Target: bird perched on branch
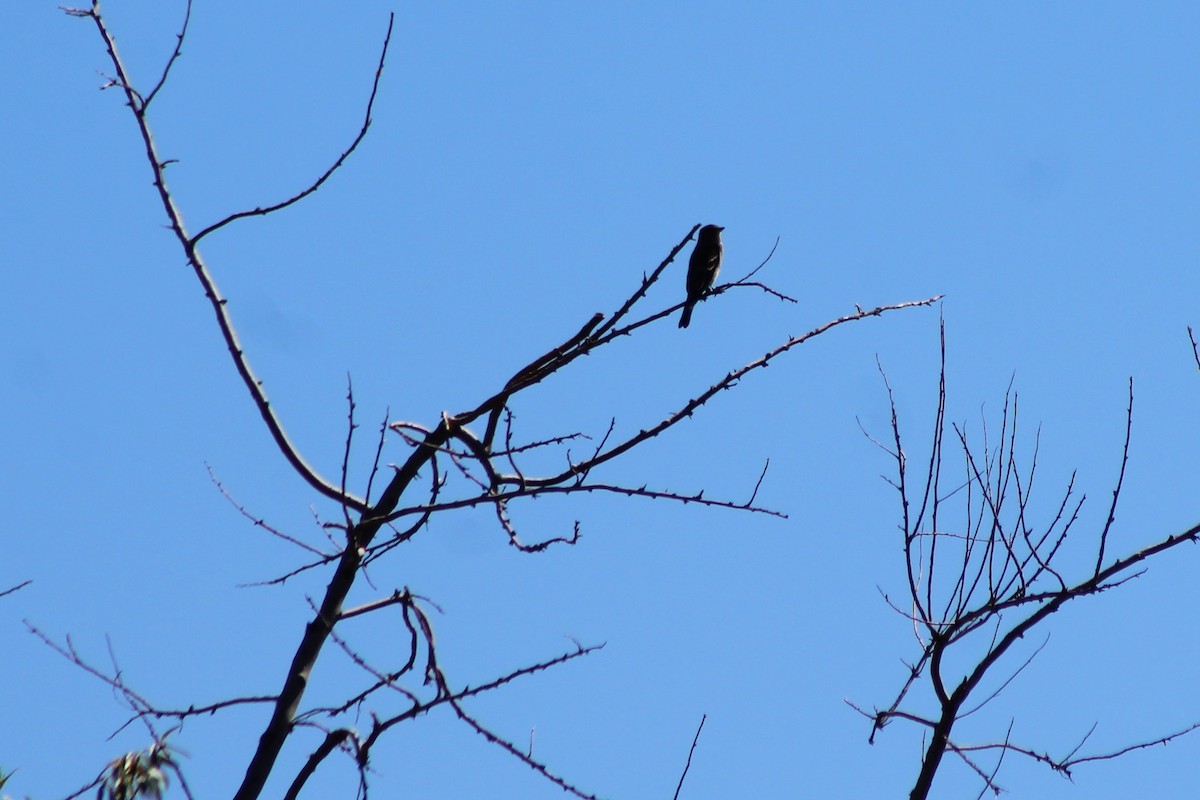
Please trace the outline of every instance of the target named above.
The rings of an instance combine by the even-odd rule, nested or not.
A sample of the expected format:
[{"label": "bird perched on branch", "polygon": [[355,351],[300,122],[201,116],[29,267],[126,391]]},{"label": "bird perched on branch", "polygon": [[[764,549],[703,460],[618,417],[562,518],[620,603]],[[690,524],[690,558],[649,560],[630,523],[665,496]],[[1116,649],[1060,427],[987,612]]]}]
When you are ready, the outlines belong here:
[{"label": "bird perched on branch", "polygon": [[704,226],[699,230],[696,244],[690,259],[686,282],[687,296],[679,323],[680,328],[688,328],[694,306],[713,286],[719,272],[723,253],[723,247],[721,239],[722,226],[710,224]]}]

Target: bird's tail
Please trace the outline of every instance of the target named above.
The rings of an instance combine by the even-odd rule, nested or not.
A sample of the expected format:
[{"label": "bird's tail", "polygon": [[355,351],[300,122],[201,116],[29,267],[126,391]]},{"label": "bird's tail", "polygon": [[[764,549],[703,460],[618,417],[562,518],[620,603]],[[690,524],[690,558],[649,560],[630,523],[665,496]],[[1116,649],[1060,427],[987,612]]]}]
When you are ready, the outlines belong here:
[{"label": "bird's tail", "polygon": [[689,304],[684,307],[678,326],[680,328],[687,328],[690,322],[694,305]]}]

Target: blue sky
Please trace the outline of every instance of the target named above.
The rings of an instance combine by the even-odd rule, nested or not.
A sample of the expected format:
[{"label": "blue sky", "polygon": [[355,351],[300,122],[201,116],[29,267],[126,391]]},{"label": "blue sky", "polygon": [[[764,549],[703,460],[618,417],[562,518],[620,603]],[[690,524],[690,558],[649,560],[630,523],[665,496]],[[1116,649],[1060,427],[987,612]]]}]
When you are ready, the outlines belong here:
[{"label": "blue sky", "polygon": [[[293,439],[322,473],[336,475],[346,431],[346,374],[352,375],[363,437],[355,475],[369,463],[369,432],[385,416],[428,424],[490,396],[517,368],[576,330],[594,311],[610,312],[697,222],[725,225],[726,275],[744,274],[781,242],[762,278],[798,304],[738,291],[701,305],[686,332],[669,321],[578,364],[515,410],[530,434],[642,428],[781,340],[864,306],[946,295],[940,309],[912,309],[831,331],[745,381],[611,472],[611,479],[744,500],[768,457],[772,460],[759,500],[790,515],[786,520],[644,501],[542,502],[516,512],[531,537],[584,524],[581,544],[530,557],[515,553],[487,515],[447,516],[377,567],[360,603],[404,585],[439,602],[439,647],[452,679],[471,684],[572,647],[569,636],[604,650],[471,705],[497,731],[526,742],[557,771],[600,797],[670,797],[701,714],[709,714],[683,797],[895,797],[907,792],[920,764],[920,730],[896,724],[868,746],[869,725],[846,706],[886,704],[914,652],[909,626],[880,599],[905,589],[890,463],[857,429],[887,434],[887,405],[875,357],[888,369],[914,461],[924,453],[935,399],[939,312],[948,326],[949,417],[979,432],[981,410],[994,420],[1011,379],[1019,392],[1025,444],[1041,424],[1039,464],[1047,508],[1075,468],[1087,496],[1080,536],[1098,530],[1118,471],[1128,379],[1135,379],[1134,443],[1111,549],[1128,552],[1197,522],[1198,381],[1185,326],[1200,325],[1198,10],[1187,4],[625,4],[250,4],[197,0],[185,52],[150,116],[176,199],[193,232],[231,212],[288,197],[323,171],[356,134],[390,10],[397,25],[369,136],[345,167],[315,197],[266,220],[241,221],[202,244],[256,368]],[[0,371],[5,517],[0,589],[30,578],[33,585],[0,601],[0,767],[20,769],[7,791],[47,799],[78,789],[112,756],[148,743],[135,727],[106,739],[126,719],[108,690],[35,641],[23,618],[103,664],[108,636],[130,684],[165,707],[275,691],[320,581],[316,574],[279,588],[238,588],[288,571],[301,555],[242,521],[208,479],[206,464],[251,512],[310,542],[322,541],[310,508],[332,516],[280,459],[234,372],[199,287],[166,229],[132,119],[117,93],[97,91],[110,67],[93,27],[43,2],[5,6],[2,158],[7,306]],[[1097,721],[1096,752],[1155,737],[1197,721],[1194,550],[1183,547],[1129,586],[1057,615],[1042,655],[960,734],[971,742],[1003,738],[1062,755]],[[442,712],[402,728],[377,757],[376,796],[557,798],[561,792]],[[1193,787],[1200,737],[1078,770],[1074,784],[1011,756],[997,779],[1016,797],[1180,796]],[[198,797],[231,793],[259,730],[257,710],[190,724],[177,740]],[[111,4],[104,9],[136,84],[151,84],[171,49],[182,4]],[[314,699],[363,679],[332,649],[318,666]],[[946,763],[936,797],[974,796],[980,785],[959,763]],[[382,625],[355,633],[382,661],[404,634]],[[662,308],[683,299],[682,260],[650,296]],[[338,763],[313,793],[348,785],[349,765]],[[301,740],[285,755],[294,766],[316,742]]]}]

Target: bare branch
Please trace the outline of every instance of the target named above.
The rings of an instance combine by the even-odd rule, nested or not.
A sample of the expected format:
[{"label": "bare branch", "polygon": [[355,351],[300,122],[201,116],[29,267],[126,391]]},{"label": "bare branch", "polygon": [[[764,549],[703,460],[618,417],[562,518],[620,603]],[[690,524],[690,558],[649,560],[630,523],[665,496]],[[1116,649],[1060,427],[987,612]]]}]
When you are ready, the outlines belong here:
[{"label": "bare branch", "polygon": [[162,75],[150,92],[146,95],[141,109],[143,114],[165,83],[173,66],[182,53],[182,48],[190,20],[192,5],[192,0],[186,0],[185,15],[180,31],[176,36],[177,42],[175,48],[165,64]]},{"label": "bare branch", "polygon": [[1076,747],[1064,758],[1054,758],[1047,753],[1035,751],[1031,748],[1013,744],[1007,739],[1003,742],[974,745],[954,745],[955,750],[964,752],[998,750],[1002,752],[1013,752],[1033,759],[1070,778],[1074,767],[1081,764],[1115,759],[1135,751],[1168,744],[1173,741],[1200,729],[1200,723],[1196,723],[1151,741],[1137,743],[1108,753],[1079,757],[1073,757],[1098,727],[1094,724]]},{"label": "bare branch", "polygon": [[[490,412],[486,431],[482,442],[486,448],[491,448],[500,414],[511,395],[536,384],[565,364],[568,356],[579,347],[603,319],[603,315],[597,312],[574,334],[567,340],[531,362],[516,372],[501,392],[491,398],[472,413],[472,419],[485,409]],[[470,420],[462,419],[461,425]]]},{"label": "bare branch", "polygon": [[278,203],[232,214],[204,228],[190,240],[193,246],[206,236],[237,220],[255,216],[264,216],[283,209],[296,203],[315,192],[341,167],[364,139],[372,123],[372,112],[383,71],[394,23],[394,13],[391,13],[372,87],[365,111],[362,125],[358,133],[350,145],[316,181],[298,193]]},{"label": "bare branch", "polygon": [[[645,296],[650,287],[657,281],[663,272],[697,232],[701,226],[698,222],[681,241],[673,247],[666,257],[652,272],[648,277],[644,276],[640,286],[604,324],[597,329],[592,335],[593,340],[599,341],[603,338],[611,338],[611,334],[615,332],[616,326],[629,312],[638,301]],[[661,313],[664,316],[671,313],[681,305]]]},{"label": "bare branch", "polygon": [[1049,634],[1043,641],[1029,656],[997,689],[971,709],[959,712],[959,719],[962,719],[975,713],[984,707],[1003,692],[1005,688],[1023,672],[1041,652],[1049,642]]},{"label": "bare branch", "polygon": [[680,777],[673,799],[678,800],[685,779],[690,767],[695,749],[707,715],[703,714],[689,751],[685,765]]},{"label": "bare branch", "polygon": [[[365,134],[366,124],[354,144],[322,178],[308,190],[275,207],[234,215],[192,237],[188,234],[182,217],[166,185],[163,161],[160,157],[149,127],[144,101],[128,78],[125,66],[117,51],[115,41],[99,12],[97,2],[90,10],[66,9],[69,15],[92,18],[106,47],[116,73],[111,83],[124,91],[135,119],[154,178],[154,184],[172,230],[202,286],[215,314],[228,350],[243,381],[279,449],[298,474],[318,492],[359,512],[368,508],[363,500],[345,495],[336,487],[323,478],[304,460],[290,440],[270,405],[261,381],[255,375],[241,346],[223,297],[197,248],[198,241],[204,236],[236,218],[269,212],[290,204],[318,188],[345,159]],[[391,17],[371,95],[373,102],[390,38],[393,21]]]},{"label": "bare branch", "polygon": [[618,456],[645,441],[656,436],[687,418],[719,393],[731,388],[746,375],[756,370],[764,368],[781,355],[811,339],[837,326],[871,317],[877,317],[887,312],[908,308],[932,305],[939,300],[940,295],[923,300],[880,306],[867,311],[860,310],[853,314],[842,316],[798,336],[794,336],[748,364],[733,370],[708,389],[688,401],[684,406],[655,425],[643,430],[591,459],[575,465],[566,472],[554,476],[529,480],[531,486],[544,486],[558,484],[587,471]]},{"label": "bare branch", "polygon": [[[1018,414],[1019,400],[1010,383],[1001,413],[999,436],[993,442],[984,418],[982,445],[972,441],[963,427],[951,424],[959,440],[966,478],[948,493],[941,489],[940,453],[945,420],[945,327],[941,331],[942,367],[939,374],[939,397],[921,512],[911,518],[906,456],[899,433],[894,392],[884,374],[895,443],[887,446],[867,436],[895,462],[904,542],[906,558],[905,575],[914,612],[906,612],[881,591],[887,604],[913,624],[926,626],[927,637],[917,636],[921,652],[889,710],[865,714],[874,721],[870,740],[890,719],[904,719],[928,728],[923,763],[909,798],[927,798],[944,753],[954,753],[979,775],[985,791],[1000,791],[995,779],[1006,749],[1031,755],[1067,775],[1078,747],[1065,759],[1054,759],[1012,744],[1008,734],[1001,745],[964,747],[950,737],[955,723],[994,701],[1043,649],[1048,638],[983,700],[973,699],[988,674],[1024,638],[1068,602],[1114,589],[1142,574],[1142,562],[1186,542],[1200,542],[1199,524],[1104,566],[1104,555],[1127,465],[1131,435],[1133,390],[1130,384],[1122,462],[1105,522],[1096,532],[1098,559],[1090,574],[1072,583],[1052,564],[1078,521],[1083,499],[1071,504],[1076,489],[1074,472],[1047,526],[1038,525],[1029,517],[1041,440],[1038,429],[1028,470],[1019,465]],[[960,676],[942,674],[948,662],[957,665],[963,657],[950,658],[951,648],[988,626],[992,640],[978,643],[984,654],[967,663]],[[926,674],[937,705],[932,713],[901,711],[899,706],[919,677]],[[963,531],[947,530],[939,518],[941,504],[957,494],[966,514]],[[967,756],[973,749],[1001,748],[1001,757],[990,774]],[[941,616],[933,617],[921,609],[941,608]],[[1135,745],[1115,755],[1162,741]]]},{"label": "bare branch", "polygon": [[367,484],[366,490],[364,496],[367,502],[371,502],[370,501],[374,480],[379,471],[379,467],[388,429],[390,409],[386,409],[380,428],[379,437],[377,441],[377,446]]},{"label": "bare branch", "polygon": [[1192,732],[1200,729],[1200,723],[1195,723],[1175,732],[1158,738],[1152,741],[1133,744],[1109,753],[1075,758],[1063,762],[1063,769],[1072,767],[1079,764],[1114,759],[1134,751],[1167,744]]},{"label": "bare branch", "polygon": [[348,742],[356,742],[357,738],[353,731],[347,728],[339,728],[327,733],[325,738],[315,751],[311,754],[297,774],[284,796],[284,800],[295,800],[320,763],[339,747]]},{"label": "bare branch", "polygon": [[[996,785],[995,779],[1003,763],[1007,751],[1002,751],[991,774],[984,779],[984,784],[978,796],[980,800],[989,789],[997,796],[1001,793],[1000,787]],[[1014,724],[1011,719],[1005,737],[1005,744],[1010,741],[1013,725]]]},{"label": "bare branch", "polygon": [[769,458],[764,462],[764,467],[757,481],[750,497],[747,501],[741,508],[747,510],[751,510],[765,476],[769,467],[770,460]]},{"label": "bare branch", "polygon": [[780,242],[780,238],[778,236],[767,255],[757,266],[744,276],[738,280],[734,281],[733,285],[745,285],[747,281],[759,272],[773,257]]},{"label": "bare branch", "polygon": [[32,579],[26,580],[16,585],[4,590],[0,591],[0,598],[16,592],[24,588],[32,583]]},{"label": "bare branch", "polygon": [[796,304],[797,300],[774,289],[760,282],[749,280],[771,260],[781,240],[777,237],[768,254],[756,267],[743,277],[732,282],[713,287],[709,292],[710,296],[720,294],[730,289],[748,287],[757,288],[781,300],[781,301]]},{"label": "bare branch", "polygon": [[102,671],[82,658],[75,649],[69,635],[62,646],[27,620],[23,620],[27,629],[47,646],[85,672],[94,676],[116,691],[133,711],[137,712],[136,718],[144,720],[145,712],[149,712],[154,708],[150,702],[127,686],[124,682],[119,669],[114,670],[114,674],[110,675]]},{"label": "bare branch", "polygon": [[323,566],[341,558],[341,553],[324,555],[317,560],[293,569],[275,578],[242,584],[237,584],[238,588],[249,588],[278,585],[283,585],[292,578],[307,571]]},{"label": "bare branch", "polygon": [[269,524],[262,518],[252,515],[243,505],[233,498],[216,475],[211,466],[206,462],[205,467],[211,480],[223,496],[241,515],[252,523],[254,527],[258,527],[279,538],[316,555],[323,559],[320,563],[326,563],[332,558],[337,557],[325,553],[314,547],[290,535],[284,533]]},{"label": "bare branch", "polygon": [[[423,528],[433,513],[490,504],[511,544],[531,552],[578,540],[580,525],[575,520],[571,534],[528,544],[522,541],[508,514],[511,500],[577,492],[620,494],[784,516],[755,504],[769,465],[767,461],[746,503],[723,500],[608,482],[588,483],[591,471],[679,423],[715,396],[794,347],[841,324],[909,307],[928,305],[937,299],[890,305],[841,317],[783,343],[753,362],[732,371],[652,427],[624,437],[614,436],[615,420],[588,459],[573,463],[568,443],[581,434],[514,444],[510,400],[593,350],[674,313],[680,306],[634,318],[632,311],[694,235],[695,227],[607,320],[597,313],[564,341],[515,372],[502,388],[471,410],[455,415],[445,414],[433,429],[384,421],[364,497],[370,498],[380,468],[386,429],[397,430],[411,448],[374,502],[354,496],[349,490],[356,408],[351,384],[347,386],[348,422],[339,480],[329,481],[308,464],[288,437],[240,343],[228,307],[197,248],[205,237],[236,221],[283,210],[318,190],[357,150],[369,129],[393,30],[394,16],[390,16],[362,123],[348,148],[312,184],[281,202],[233,213],[190,236],[165,180],[165,168],[150,131],[147,110],[181,56],[192,10],[189,0],[184,21],[160,78],[146,96],[136,91],[96,4],[89,10],[67,12],[94,20],[115,70],[108,84],[121,90],[132,110],[167,220],[211,306],[230,357],[277,447],[295,471],[319,494],[340,504],[344,519],[321,526],[339,552],[329,555],[269,526],[222,493],[255,525],[319,557],[272,582],[281,583],[301,572],[330,563],[336,564],[292,657],[277,696],[245,697],[181,711],[158,710],[126,687],[114,658],[112,674],[86,666],[70,645],[55,648],[109,684],[148,726],[155,715],[183,718],[245,703],[269,703],[272,709],[234,800],[256,800],[261,794],[288,737],[300,725],[320,728],[326,737],[293,780],[290,796],[298,793],[324,758],[340,746],[352,750],[360,768],[360,794],[367,795],[365,769],[371,746],[386,728],[441,704],[449,704],[466,724],[565,790],[590,798],[510,741],[489,730],[463,708],[463,699],[593,650],[581,647],[556,659],[516,670],[483,686],[452,691],[440,664],[427,611],[407,589],[348,610],[343,607],[359,574],[372,587],[367,565]],[[336,624],[399,605],[412,651],[399,672],[375,668],[334,631]],[[342,707],[299,712],[314,665],[330,639],[374,678],[374,684]],[[345,728],[329,728],[326,717],[350,710],[384,687],[397,691],[410,707],[389,719],[374,719],[372,733],[362,739]],[[565,450],[567,469],[556,475],[529,478],[524,452],[553,445]],[[426,502],[400,508],[405,497],[428,463],[432,480]],[[774,248],[743,280],[719,288],[755,287],[783,300],[792,299],[751,279],[773,257]],[[425,685],[413,691],[398,686],[398,678],[416,669],[423,656]],[[506,421],[503,451],[494,447],[501,415]],[[400,532],[391,524],[403,516],[413,525]],[[482,418],[482,437],[466,427]],[[386,524],[394,534],[390,540],[378,535]],[[333,531],[344,532],[345,544],[335,541]],[[465,485],[467,497],[452,495]],[[427,699],[431,682],[437,695]]]},{"label": "bare branch", "polygon": [[[340,472],[340,493],[342,497],[346,497],[346,492],[349,469],[349,463],[354,433],[358,426],[355,421],[355,415],[356,405],[354,400],[351,376],[347,372],[347,431],[343,451],[343,459]],[[341,503],[347,530],[353,524],[350,511],[346,504]]]},{"label": "bare branch", "polygon": [[572,534],[566,537],[554,537],[532,544],[522,542],[507,512],[505,499],[496,499],[493,505],[496,516],[502,528],[508,536],[510,544],[522,552],[529,553],[542,552],[555,544],[575,545],[580,537],[580,523],[577,519],[574,523]]},{"label": "bare branch", "polygon": [[1129,446],[1131,437],[1133,400],[1133,381],[1132,376],[1129,380],[1129,402],[1127,410],[1127,421],[1121,465],[1116,485],[1112,493],[1112,501],[1106,521],[1100,537],[1095,573],[1099,574],[1102,568],[1108,534],[1115,519],[1115,512],[1122,487],[1129,455]]},{"label": "bare branch", "polygon": [[223,709],[243,705],[252,705],[272,703],[279,699],[275,696],[248,696],[246,697],[236,697],[200,706],[191,705],[184,709],[171,709],[149,708],[143,713],[156,718],[169,718],[182,719],[197,716],[210,716]]},{"label": "bare branch", "polygon": [[565,791],[578,797],[582,800],[600,800],[596,795],[587,793],[581,790],[561,777],[551,772],[546,765],[523,752],[510,741],[492,732],[469,714],[465,710],[458,701],[450,700],[448,702],[460,719],[466,723],[489,742],[498,746]]}]

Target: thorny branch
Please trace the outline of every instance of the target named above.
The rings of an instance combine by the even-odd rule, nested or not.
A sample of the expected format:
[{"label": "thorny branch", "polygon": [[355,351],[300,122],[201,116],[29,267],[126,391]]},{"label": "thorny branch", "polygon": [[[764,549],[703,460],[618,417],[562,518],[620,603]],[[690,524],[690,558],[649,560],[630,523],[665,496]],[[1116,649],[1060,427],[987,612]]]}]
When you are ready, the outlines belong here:
[{"label": "thorny branch", "polygon": [[[167,786],[168,778],[164,768],[174,774],[185,797],[192,800],[191,790],[168,742],[168,738],[180,728],[177,726],[163,733],[157,732],[152,719],[172,716],[171,712],[159,712],[143,697],[127,685],[110,641],[107,643],[112,672],[94,666],[79,655],[69,637],[62,646],[26,620],[26,628],[44,643],[79,668],[106,683],[134,713],[133,717],[115,731],[114,735],[135,721],[140,721],[153,741],[152,745],[145,751],[127,753],[114,759],[90,782],[66,798],[71,800],[101,785],[101,796],[106,788],[108,797],[133,797],[140,793],[147,796],[159,796]],[[253,700],[244,698],[221,703],[222,707]],[[178,714],[180,720],[188,714]]]},{"label": "thorny branch", "polygon": [[64,644],[60,644],[34,625],[25,620],[26,628],[46,645],[77,667],[99,679],[119,694],[124,702],[135,715],[120,728],[128,726],[130,722],[142,721],[156,738],[160,738],[150,725],[152,719],[182,719],[195,716],[207,716],[224,709],[239,705],[272,703],[278,699],[274,696],[238,697],[199,706],[192,705],[185,709],[173,709],[159,708],[127,685],[120,669],[115,666],[111,674],[87,661],[78,652],[68,635]]},{"label": "thorny branch", "polygon": [[[567,445],[577,434],[527,442],[512,441],[512,401],[582,357],[677,312],[683,302],[638,316],[651,289],[696,232],[695,226],[609,317],[595,313],[574,333],[515,372],[501,388],[470,411],[443,415],[433,428],[409,423],[384,423],[374,454],[366,492],[359,498],[348,489],[355,417],[354,395],[348,388],[349,424],[338,483],[330,482],[307,463],[287,435],[243,349],[225,301],[199,251],[199,241],[238,220],[269,215],[293,205],[321,188],[358,148],[368,132],[392,35],[395,16],[390,16],[362,123],[351,143],[322,175],[296,194],[275,203],[231,213],[191,236],[166,184],[165,166],[151,133],[148,109],[182,54],[191,11],[190,1],[175,47],[153,89],[144,96],[135,89],[96,1],[87,9],[65,9],[69,15],[92,19],[116,71],[106,86],[121,90],[133,115],[169,226],[209,301],[230,357],[279,451],[313,490],[339,504],[345,521],[325,524],[325,531],[344,531],[344,543],[335,543],[336,553],[328,554],[280,532],[235,504],[257,526],[309,550],[317,559],[271,582],[280,584],[300,572],[333,563],[333,571],[298,644],[278,694],[243,698],[175,711],[158,709],[110,676],[105,679],[118,688],[142,722],[160,716],[182,720],[246,703],[268,703],[272,709],[234,800],[253,800],[261,795],[287,739],[299,728],[318,728],[325,737],[293,780],[288,797],[297,795],[319,764],[332,752],[347,748],[359,764],[360,794],[367,794],[367,762],[373,745],[385,730],[441,704],[449,705],[464,723],[559,787],[580,797],[592,798],[471,716],[461,704],[469,697],[593,651],[590,647],[525,667],[476,688],[452,689],[438,660],[432,627],[416,596],[404,589],[376,602],[345,611],[343,603],[369,563],[415,535],[436,512],[490,505],[510,543],[532,553],[554,544],[577,542],[581,523],[575,521],[569,534],[527,544],[519,538],[508,508],[514,501],[545,495],[601,492],[782,516],[755,503],[766,472],[765,466],[746,502],[705,498],[703,492],[684,493],[589,480],[591,472],[679,424],[718,394],[802,344],[841,325],[898,310],[933,304],[938,298],[860,309],[790,338],[691,397],[661,421],[631,433],[615,436],[615,421],[588,458],[576,462],[567,449],[565,470],[535,476],[526,454]],[[409,637],[410,656],[397,670],[374,667],[333,630],[338,625],[397,608]],[[314,664],[331,639],[372,677],[371,684],[338,708],[300,709]],[[386,688],[409,703],[409,709],[387,718],[376,717],[371,733],[361,738],[331,720]],[[384,476],[381,459],[387,430],[396,431],[408,449],[377,498],[370,500],[375,479]],[[786,302],[793,299],[752,279],[774,255],[775,248],[743,279],[713,288],[713,296],[737,288],[755,288]],[[417,690],[401,687],[398,682],[416,668],[419,652],[425,653],[424,683],[434,687],[435,697],[418,700]],[[420,501],[408,506],[400,503],[428,466],[430,484]],[[474,490],[448,498],[451,474],[461,475]],[[377,541],[380,530],[403,519],[409,526]],[[96,675],[74,653],[69,644],[62,652]],[[502,447],[495,446],[501,418],[506,421]],[[469,428],[482,419],[482,436]]]},{"label": "thorny branch", "polygon": [[[268,399],[262,383],[254,374],[235,329],[224,299],[198,249],[200,239],[230,222],[247,216],[262,215],[287,207],[315,191],[341,166],[364,138],[371,121],[371,111],[376,95],[391,37],[394,15],[389,16],[389,22],[362,128],[350,146],[316,182],[298,194],[273,206],[234,214],[192,236],[188,233],[181,213],[175,204],[165,179],[165,163],[159,154],[148,123],[148,101],[135,89],[117,49],[115,39],[108,29],[96,0],[90,9],[64,9],[69,15],[92,19],[107,49],[115,75],[104,88],[116,87],[124,93],[135,120],[153,176],[153,182],[169,222],[169,226],[182,248],[214,312],[228,351],[243,382],[280,451],[300,476],[321,494],[360,512],[367,510],[365,501],[342,493],[340,489],[322,477],[302,457],[285,432]],[[180,31],[178,49],[164,70],[163,81],[181,49],[185,31]]]}]

